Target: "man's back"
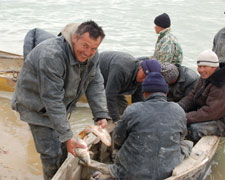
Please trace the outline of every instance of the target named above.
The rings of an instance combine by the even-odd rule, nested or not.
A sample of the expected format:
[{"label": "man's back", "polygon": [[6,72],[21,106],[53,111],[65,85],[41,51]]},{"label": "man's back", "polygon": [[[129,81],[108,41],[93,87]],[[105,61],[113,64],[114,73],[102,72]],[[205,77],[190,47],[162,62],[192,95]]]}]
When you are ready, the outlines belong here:
[{"label": "man's back", "polygon": [[199,75],[193,70],[189,68],[184,66],[179,66],[178,64],[179,75],[178,79],[175,84],[169,85],[169,91],[167,97],[168,101],[172,101],[176,102],[180,101],[183,97],[187,96],[195,87],[199,79]]},{"label": "man's back", "polygon": [[102,73],[105,83],[106,84],[109,80],[109,83],[111,83],[111,79],[110,78],[120,77],[121,79],[128,81],[125,83],[127,83],[132,80],[136,75],[137,74],[134,74],[137,69],[137,61],[134,57],[129,54],[124,52],[114,51],[105,51],[101,53],[100,52],[99,60],[101,73]]},{"label": "man's back", "polygon": [[100,69],[104,79],[104,84],[106,93],[107,103],[110,115],[114,121],[120,120],[120,112],[123,112],[127,105],[126,99],[125,99],[124,95],[132,95],[132,103],[135,98],[135,102],[143,100],[141,89],[141,83],[136,82],[136,77],[140,64],[141,63],[131,55],[127,53],[115,51],[107,51],[100,53],[99,60],[100,65]]},{"label": "man's back", "polygon": [[117,175],[119,179],[130,179],[128,180],[137,179],[153,179],[151,180],[164,179],[170,175],[174,167],[182,161],[184,157],[181,152],[181,148],[180,144],[184,137],[186,129],[186,124],[185,113],[179,105],[175,103],[166,101],[166,96],[162,93],[154,93],[147,98],[144,102],[135,103],[128,107],[123,116],[123,120],[119,122],[115,130],[115,143],[122,146],[117,155],[116,165],[112,165],[110,169],[113,175]]}]

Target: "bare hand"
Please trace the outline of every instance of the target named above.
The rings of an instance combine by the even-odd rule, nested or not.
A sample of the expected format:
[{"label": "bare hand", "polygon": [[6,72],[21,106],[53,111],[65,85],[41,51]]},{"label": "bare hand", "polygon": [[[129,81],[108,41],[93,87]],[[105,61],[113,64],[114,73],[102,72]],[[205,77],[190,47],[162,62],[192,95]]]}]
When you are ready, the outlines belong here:
[{"label": "bare hand", "polygon": [[75,156],[76,157],[77,156],[75,152],[75,149],[78,148],[85,148],[83,149],[87,148],[82,144],[78,143],[76,139],[72,138],[73,139],[69,139],[66,143],[68,153],[69,152]]},{"label": "bare hand", "polygon": [[98,120],[96,123],[97,125],[103,128],[106,128],[108,124],[106,119],[100,119],[102,120]]}]

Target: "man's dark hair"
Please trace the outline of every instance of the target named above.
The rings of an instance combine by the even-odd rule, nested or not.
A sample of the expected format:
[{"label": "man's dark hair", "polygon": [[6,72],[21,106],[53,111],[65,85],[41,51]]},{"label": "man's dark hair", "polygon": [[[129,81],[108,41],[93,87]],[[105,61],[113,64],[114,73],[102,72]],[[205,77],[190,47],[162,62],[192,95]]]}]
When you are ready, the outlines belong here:
[{"label": "man's dark hair", "polygon": [[88,32],[91,38],[97,39],[99,37],[103,38],[101,39],[103,40],[105,36],[104,32],[102,28],[103,27],[98,26],[97,23],[93,22],[95,21],[90,20],[90,21],[83,22],[83,23],[79,25],[76,31],[76,33],[78,37],[79,40],[79,36],[83,35],[84,33]]}]

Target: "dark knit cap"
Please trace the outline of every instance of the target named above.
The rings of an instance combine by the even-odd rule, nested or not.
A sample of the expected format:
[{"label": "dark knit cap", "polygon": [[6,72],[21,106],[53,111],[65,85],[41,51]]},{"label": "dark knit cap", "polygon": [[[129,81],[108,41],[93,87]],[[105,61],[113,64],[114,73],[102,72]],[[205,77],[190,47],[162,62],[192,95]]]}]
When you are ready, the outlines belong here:
[{"label": "dark knit cap", "polygon": [[170,27],[171,21],[170,23],[170,19],[168,15],[169,14],[164,13],[160,15],[155,18],[154,23],[159,26],[163,28],[166,28]]},{"label": "dark knit cap", "polygon": [[160,92],[167,93],[168,91],[168,86],[164,78],[161,74],[162,73],[156,72],[150,72],[146,77],[142,84],[142,92]]},{"label": "dark knit cap", "polygon": [[150,59],[142,61],[141,66],[145,74],[146,75],[150,73],[151,72],[161,72],[161,67],[160,63],[156,60],[151,60]]}]

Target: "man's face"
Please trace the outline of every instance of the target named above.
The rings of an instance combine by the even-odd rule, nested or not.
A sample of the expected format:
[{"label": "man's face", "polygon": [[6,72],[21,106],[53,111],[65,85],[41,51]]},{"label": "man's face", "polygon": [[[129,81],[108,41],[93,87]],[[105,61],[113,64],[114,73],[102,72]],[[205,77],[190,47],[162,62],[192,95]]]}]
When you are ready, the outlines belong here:
[{"label": "man's face", "polygon": [[204,66],[198,66],[198,69],[197,67],[198,72],[200,75],[202,79],[206,79],[212,75],[215,71],[217,68],[216,67]]},{"label": "man's face", "polygon": [[137,82],[141,82],[141,84],[144,80],[146,76],[141,66],[140,66],[136,76],[136,80]]},{"label": "man's face", "polygon": [[73,39],[74,52],[76,57],[78,61],[83,62],[84,62],[89,58],[93,56],[96,52],[98,47],[100,44],[102,40],[102,38],[100,37],[96,38],[98,39],[96,40],[90,37],[88,32],[85,33],[77,38],[77,36],[78,35],[74,34]]},{"label": "man's face", "polygon": [[161,27],[157,25],[155,25],[155,30],[156,34],[159,34],[164,28]]}]

